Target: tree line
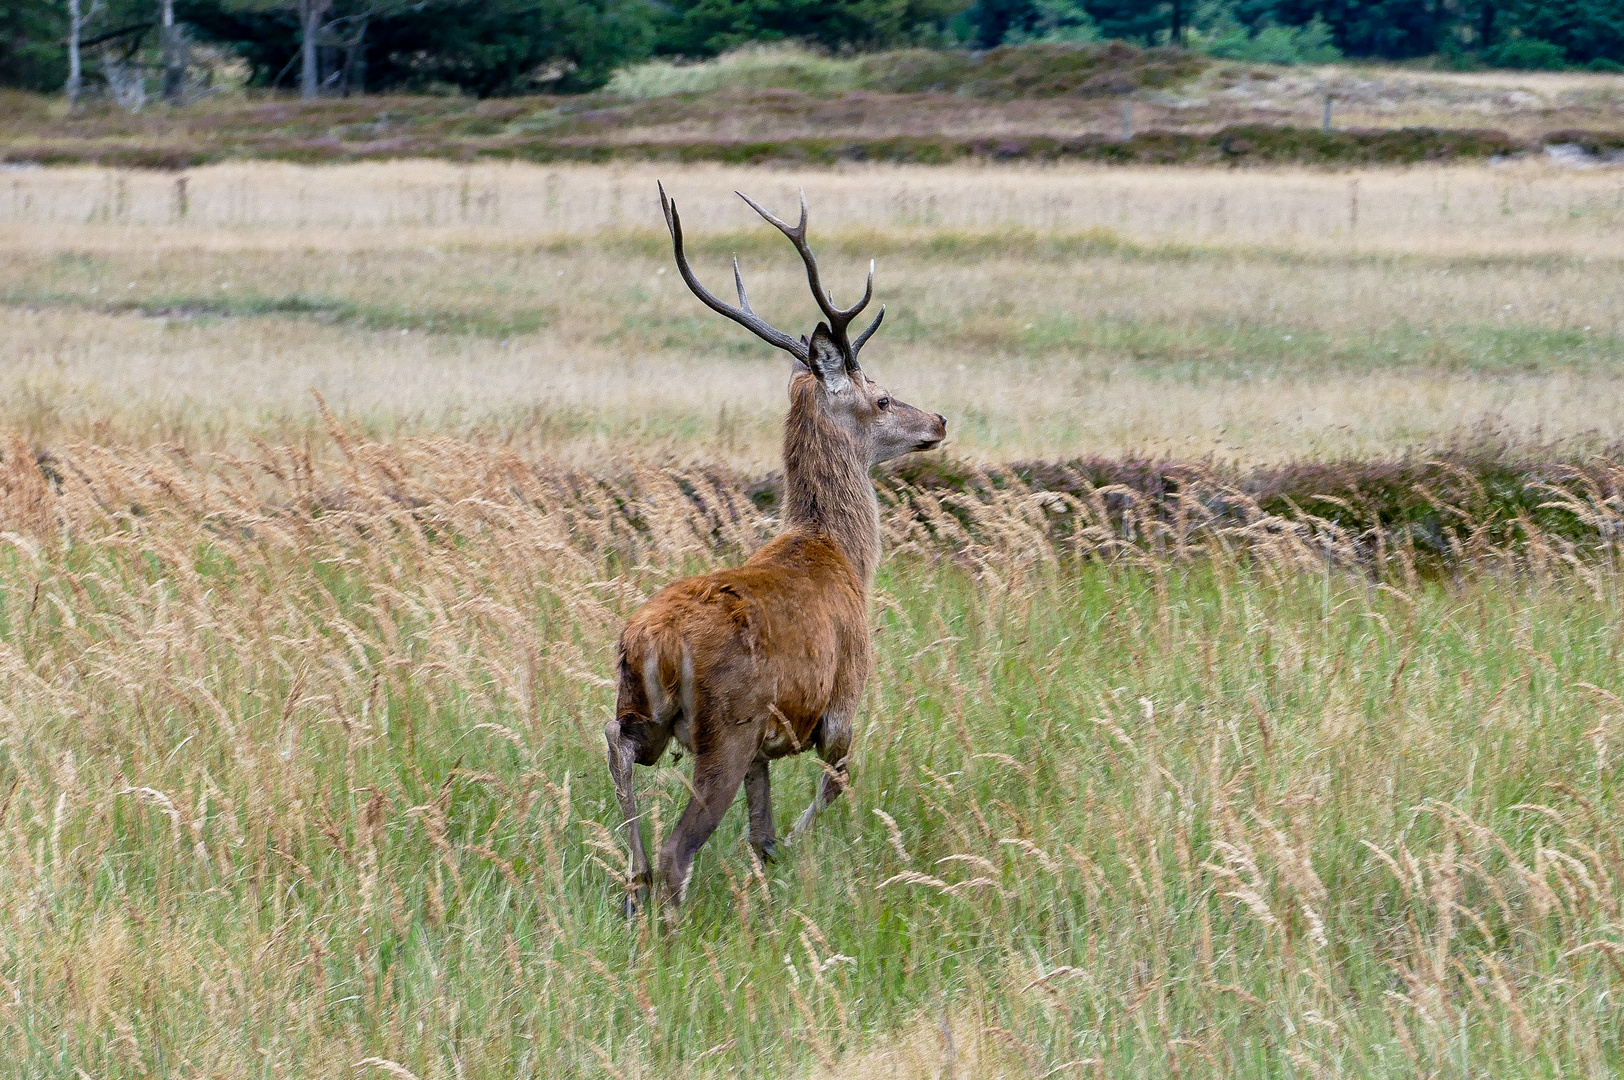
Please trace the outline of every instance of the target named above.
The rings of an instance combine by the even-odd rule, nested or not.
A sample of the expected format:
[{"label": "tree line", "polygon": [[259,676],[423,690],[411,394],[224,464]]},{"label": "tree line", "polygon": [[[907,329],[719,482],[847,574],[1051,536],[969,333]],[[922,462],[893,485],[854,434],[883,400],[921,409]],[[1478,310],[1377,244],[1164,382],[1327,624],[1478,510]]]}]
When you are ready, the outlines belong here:
[{"label": "tree line", "polygon": [[985,48],[1036,41],[1081,43],[1109,39],[1193,48],[1222,56],[1273,63],[1322,62],[1344,57],[1396,60],[1435,56],[1444,65],[1624,71],[1624,0],[0,0],[0,86],[79,95],[91,66],[112,95],[145,93],[150,84],[173,102],[196,90],[192,50],[202,46],[244,64],[251,86],[298,87],[306,97],[373,91],[450,90],[484,96],[542,91],[573,92],[601,87],[614,69],[657,55],[702,58],[751,42],[797,41],[832,50],[867,50],[908,46]]}]

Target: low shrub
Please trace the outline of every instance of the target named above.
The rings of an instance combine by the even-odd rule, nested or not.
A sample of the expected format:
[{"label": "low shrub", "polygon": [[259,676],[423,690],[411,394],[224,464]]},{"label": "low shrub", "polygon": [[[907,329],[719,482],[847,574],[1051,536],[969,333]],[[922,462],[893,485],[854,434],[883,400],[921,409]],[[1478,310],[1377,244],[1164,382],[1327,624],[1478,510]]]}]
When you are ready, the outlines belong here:
[{"label": "low shrub", "polygon": [[1056,496],[1045,530],[1057,541],[1073,540],[1083,525],[1102,536],[1133,537],[1154,549],[1173,535],[1186,544],[1202,533],[1233,535],[1266,523],[1270,538],[1295,529],[1332,557],[1377,569],[1399,548],[1411,567],[1438,571],[1491,552],[1502,555],[1523,551],[1530,543],[1543,549],[1616,544],[1620,526],[1612,507],[1624,480],[1610,453],[1583,465],[1564,464],[1489,442],[1389,460],[1304,462],[1247,470],[1196,462],[1135,458],[1094,458],[1016,463],[1006,467],[979,468],[931,458],[901,460],[881,471],[881,485],[889,505],[995,503],[1013,493],[1025,497]]},{"label": "low shrub", "polygon": [[1587,155],[1598,156],[1609,155],[1624,151],[1624,132],[1603,132],[1580,130],[1562,130],[1546,134],[1541,141],[1544,146],[1568,145],[1581,147]]},{"label": "low shrub", "polygon": [[859,89],[891,93],[939,92],[995,100],[1072,95],[1091,96],[1173,86],[1194,78],[1210,65],[1209,58],[1183,49],[1141,49],[1120,41],[1100,44],[1042,41],[1002,46],[980,54],[961,50],[907,49],[848,58],[829,57],[792,46],[751,46],[696,65],[656,61],[616,72],[606,89],[612,95],[639,100],[684,93],[705,93],[725,89],[792,89],[811,94],[832,95]]},{"label": "low shrub", "polygon": [[1146,131],[1125,141],[1096,134],[1071,138],[1021,137],[959,139],[903,136],[877,139],[802,139],[605,145],[597,143],[551,140],[480,149],[481,156],[512,157],[539,162],[564,161],[600,162],[617,157],[697,163],[831,165],[846,161],[929,164],[969,160],[1053,162],[1086,161],[1107,164],[1227,164],[1233,166],[1287,164],[1331,165],[1400,164],[1486,158],[1526,152],[1534,148],[1498,131],[1414,129],[1328,133],[1310,128],[1240,125],[1209,133]]},{"label": "low shrub", "polygon": [[878,55],[865,59],[865,88],[894,93],[943,92],[993,100],[1122,94],[1145,88],[1164,88],[1192,80],[1210,65],[1209,59],[1183,49],[1140,49],[1117,40],[1109,43],[1084,45],[1048,43],[1002,46],[978,55],[961,51],[928,55],[924,50]]},{"label": "low shrub", "polygon": [[1560,45],[1534,38],[1513,38],[1491,47],[1483,52],[1483,61],[1495,67],[1529,70],[1560,70],[1568,67],[1566,52]]},{"label": "low shrub", "polygon": [[1286,65],[1329,63],[1342,59],[1342,53],[1332,42],[1332,30],[1318,16],[1303,26],[1266,25],[1254,33],[1238,23],[1232,23],[1219,29],[1208,39],[1198,44],[1201,50],[1212,56],[1255,63]]}]

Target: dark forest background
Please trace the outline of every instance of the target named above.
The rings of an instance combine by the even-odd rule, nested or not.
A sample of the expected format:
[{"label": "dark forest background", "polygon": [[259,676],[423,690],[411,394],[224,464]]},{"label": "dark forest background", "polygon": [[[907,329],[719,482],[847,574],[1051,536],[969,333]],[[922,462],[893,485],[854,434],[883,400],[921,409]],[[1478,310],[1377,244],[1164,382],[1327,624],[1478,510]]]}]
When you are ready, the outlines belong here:
[{"label": "dark forest background", "polygon": [[[1581,68],[1624,72],[1624,0],[811,0],[169,0],[171,19],[190,46],[205,45],[246,62],[252,86],[299,86],[304,38],[313,32],[322,94],[448,89],[481,96],[589,90],[602,85],[614,69],[653,56],[704,58],[746,43],[795,41],[838,52],[904,47],[983,48],[1033,41],[1078,43],[1117,38],[1144,45],[1179,45],[1221,56],[1275,63],[1320,62],[1341,58],[1428,62],[1443,67]],[[69,0],[0,0],[0,86],[58,92],[68,79]],[[163,0],[77,0],[86,67],[165,50]]]}]

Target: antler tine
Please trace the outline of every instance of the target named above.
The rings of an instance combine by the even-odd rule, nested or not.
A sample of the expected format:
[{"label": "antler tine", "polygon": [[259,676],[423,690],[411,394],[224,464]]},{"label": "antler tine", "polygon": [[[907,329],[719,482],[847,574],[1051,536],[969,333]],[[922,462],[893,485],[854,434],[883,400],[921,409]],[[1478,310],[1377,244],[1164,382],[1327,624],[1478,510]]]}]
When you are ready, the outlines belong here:
[{"label": "antler tine", "polygon": [[[872,260],[867,285],[863,296],[853,307],[842,309],[836,306],[822,285],[818,264],[805,238],[808,214],[804,187],[800,192],[800,218],[796,227],[789,226],[741,191],[735,192],[762,217],[789,238],[805,264],[810,287],[818,306],[827,319],[836,342],[845,350],[849,345],[846,331],[850,323],[866,306],[872,298],[874,265]],[[847,354],[855,356],[854,351]]]},{"label": "antler tine", "polygon": [[733,266],[736,289],[741,309],[748,314],[755,314],[749,302],[744,284],[742,280],[742,274],[736,254],[733,259]]},{"label": "antler tine", "polygon": [[852,354],[854,361],[861,349],[867,341],[879,328],[884,317],[886,308],[882,305],[874,319],[852,344]]},{"label": "antler tine", "polygon": [[681,222],[673,200],[666,193],[662,183],[657,182],[663,212],[672,237],[674,254],[679,272],[692,292],[711,309],[748,329],[767,342],[790,353],[803,361],[809,358],[808,346],[773,327],[753,312],[749,305],[736,258],[734,262],[735,280],[742,308],[736,308],[721,301],[713,295],[700,283],[688,262],[684,252]]},{"label": "antler tine", "polygon": [[782,232],[799,246],[804,240],[807,221],[807,206],[803,189],[801,189],[800,220],[793,228],[767,210],[749,196],[740,191],[734,192],[763,218]]},{"label": "antler tine", "polygon": [[875,260],[871,259],[865,286],[864,294],[860,300],[846,312],[848,320],[854,317],[864,309],[872,297],[873,284],[876,266]]}]

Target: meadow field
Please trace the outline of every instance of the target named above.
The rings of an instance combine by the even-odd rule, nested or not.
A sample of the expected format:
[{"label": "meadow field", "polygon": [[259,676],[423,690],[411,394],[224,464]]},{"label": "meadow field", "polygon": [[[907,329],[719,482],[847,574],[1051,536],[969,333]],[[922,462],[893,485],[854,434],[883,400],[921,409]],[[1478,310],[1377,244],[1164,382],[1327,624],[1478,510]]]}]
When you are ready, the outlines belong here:
[{"label": "meadow field", "polygon": [[[720,290],[737,251],[756,307],[784,327],[808,324],[811,305],[789,248],[730,194],[741,187],[785,214],[804,185],[826,281],[851,298],[871,256],[888,318],[864,365],[903,398],[948,415],[950,442],[922,465],[952,484],[883,476],[886,549],[872,609],[878,667],[857,725],[853,789],[773,866],[754,864],[737,806],[701,854],[680,925],[620,918],[626,861],[602,750],[615,634],[630,611],[673,577],[737,560],[774,531],[771,485],[787,365],[698,304],[671,271],[648,167],[232,164],[176,174],[41,169],[0,173],[0,1073],[32,1077],[767,1077],[1615,1076],[1624,1061],[1624,814],[1617,797],[1624,747],[1624,467],[1624,173],[1522,164],[1359,172],[870,167],[816,172],[667,167],[700,272]],[[1436,456],[1456,484],[1403,492],[1446,523],[1428,533],[1384,517],[1349,527],[1322,505],[1261,506],[1232,477],[1294,466],[1360,476]],[[1448,455],[1480,445],[1550,467],[1521,512],[1480,514],[1453,492],[1505,493]],[[1084,461],[1153,462],[1183,478],[1154,506],[1125,486],[1090,483]],[[638,777],[657,835],[687,800],[684,762]],[[799,812],[819,766],[798,758],[777,766],[779,818]]]},{"label": "meadow field", "polygon": [[724,169],[473,167],[410,163],[312,169],[270,164],[223,165],[177,176],[85,170],[14,171],[0,180],[0,315],[8,362],[0,372],[0,423],[39,443],[78,440],[223,449],[320,430],[312,388],[348,423],[370,435],[459,433],[577,462],[625,452],[773,468],[785,374],[768,349],[705,311],[672,274],[653,186],[662,174],[688,219],[698,266],[721,289],[737,251],[760,310],[789,322],[805,319],[805,288],[785,243],[730,193],[740,186],[787,214],[804,185],[836,298],[854,294],[872,257],[888,321],[870,362],[898,394],[950,414],[955,455],[994,461],[1104,453],[1261,462],[1386,453],[1498,430],[1519,441],[1616,440],[1623,434],[1617,361],[1624,355],[1624,172],[1522,165],[1360,173],[1094,169],[874,168],[799,173]]}]

